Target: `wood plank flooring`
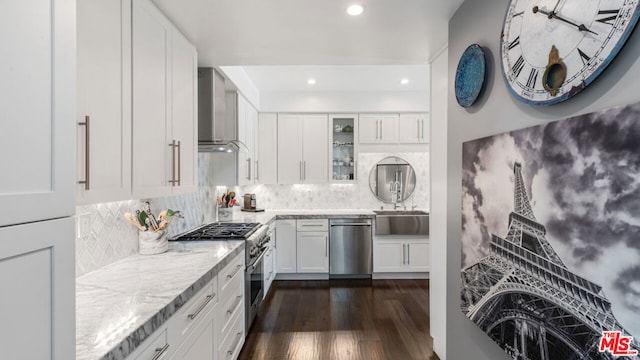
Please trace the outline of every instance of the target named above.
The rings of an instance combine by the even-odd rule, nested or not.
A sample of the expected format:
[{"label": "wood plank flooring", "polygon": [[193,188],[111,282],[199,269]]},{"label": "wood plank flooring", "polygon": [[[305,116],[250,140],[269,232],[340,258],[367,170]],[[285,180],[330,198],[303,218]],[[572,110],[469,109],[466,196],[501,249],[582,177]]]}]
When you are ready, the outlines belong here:
[{"label": "wood plank flooring", "polygon": [[327,281],[276,281],[251,328],[239,358],[245,360],[273,360],[277,359],[300,360],[403,360],[408,359],[439,360],[433,349],[429,326],[429,280],[331,280]]}]

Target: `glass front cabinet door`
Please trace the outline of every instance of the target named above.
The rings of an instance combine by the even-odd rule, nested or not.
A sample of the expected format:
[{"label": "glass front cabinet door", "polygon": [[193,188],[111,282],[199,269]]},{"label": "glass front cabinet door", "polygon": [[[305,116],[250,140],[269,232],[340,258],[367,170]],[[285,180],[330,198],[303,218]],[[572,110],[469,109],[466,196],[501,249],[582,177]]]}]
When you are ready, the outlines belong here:
[{"label": "glass front cabinet door", "polygon": [[357,131],[357,115],[353,114],[341,114],[339,115],[330,115],[331,137],[330,171],[332,182],[348,182],[356,180],[356,169],[357,151],[356,147]]}]

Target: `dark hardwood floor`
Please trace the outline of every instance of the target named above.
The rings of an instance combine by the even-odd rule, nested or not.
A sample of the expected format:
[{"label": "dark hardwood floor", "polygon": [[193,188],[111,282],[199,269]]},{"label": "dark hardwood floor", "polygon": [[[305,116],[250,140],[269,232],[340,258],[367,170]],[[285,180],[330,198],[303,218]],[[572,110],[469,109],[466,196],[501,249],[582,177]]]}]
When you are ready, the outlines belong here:
[{"label": "dark hardwood floor", "polygon": [[367,360],[400,359],[440,360],[434,353],[429,325],[429,280],[332,280],[327,281],[275,281],[269,297],[263,303],[260,311],[250,330],[239,359],[344,360],[357,359]]}]

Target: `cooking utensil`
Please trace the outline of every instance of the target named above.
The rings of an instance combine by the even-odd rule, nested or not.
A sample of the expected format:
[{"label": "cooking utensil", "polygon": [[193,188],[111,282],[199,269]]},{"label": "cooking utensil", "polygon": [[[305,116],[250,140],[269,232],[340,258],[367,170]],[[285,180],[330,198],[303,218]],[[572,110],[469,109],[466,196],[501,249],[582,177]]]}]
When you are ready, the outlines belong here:
[{"label": "cooking utensil", "polygon": [[124,214],[125,219],[130,223],[137,227],[139,230],[144,231],[146,230],[139,222],[135,215],[131,213],[128,212]]}]

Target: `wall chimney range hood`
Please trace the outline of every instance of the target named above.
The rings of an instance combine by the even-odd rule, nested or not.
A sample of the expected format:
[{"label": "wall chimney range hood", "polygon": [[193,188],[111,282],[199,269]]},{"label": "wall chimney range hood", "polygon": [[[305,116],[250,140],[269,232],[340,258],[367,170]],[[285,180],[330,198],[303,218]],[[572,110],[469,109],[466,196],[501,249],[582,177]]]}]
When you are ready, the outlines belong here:
[{"label": "wall chimney range hood", "polygon": [[248,152],[248,148],[241,141],[237,140],[236,131],[235,106],[235,97],[231,96],[227,96],[225,77],[213,68],[198,68],[198,152],[225,152],[230,153],[243,151]]}]

